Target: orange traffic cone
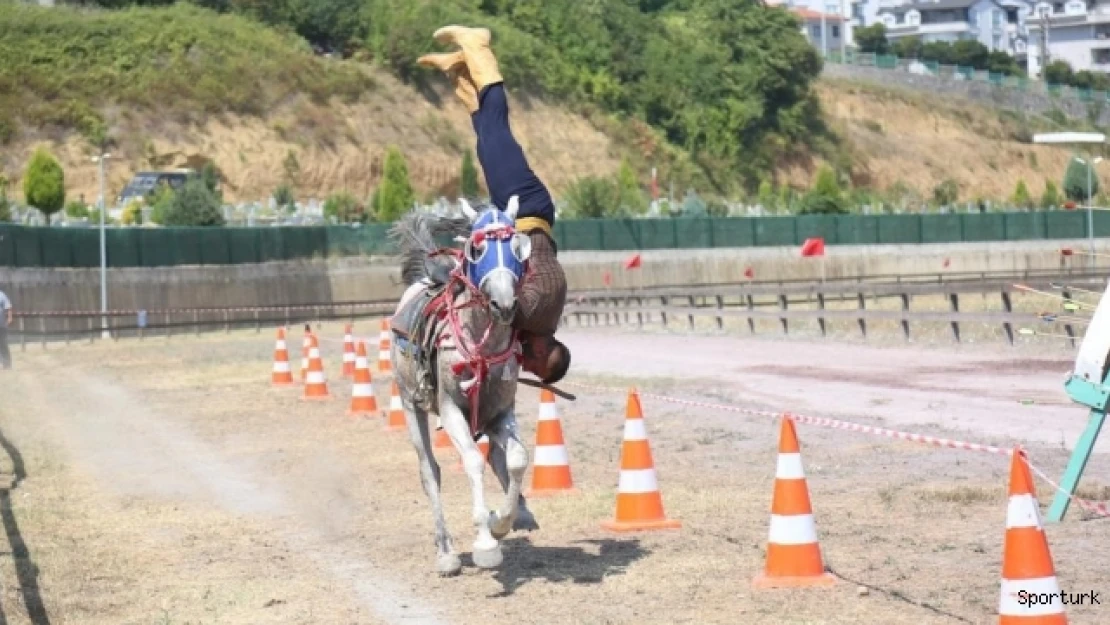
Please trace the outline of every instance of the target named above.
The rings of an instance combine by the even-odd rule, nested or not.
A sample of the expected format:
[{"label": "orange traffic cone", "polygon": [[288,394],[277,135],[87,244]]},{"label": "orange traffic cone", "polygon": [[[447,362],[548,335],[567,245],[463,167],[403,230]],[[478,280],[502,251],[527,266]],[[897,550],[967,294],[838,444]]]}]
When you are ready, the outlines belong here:
[{"label": "orange traffic cone", "polygon": [[387,372],[392,371],[390,349],[390,332],[388,319],[381,320],[381,328],[379,346],[379,360],[378,364],[379,372]]},{"label": "orange traffic cone", "polygon": [[375,415],[379,412],[373,387],[371,373],[369,367],[365,344],[360,341],[358,345],[352,391],[352,399],[348,414],[352,416],[361,415]]},{"label": "orange traffic cone", "polygon": [[562,429],[554,394],[549,389],[541,389],[531,490],[526,493],[526,497],[540,497],[563,493],[575,492],[572,479],[567,450],[565,446]]},{"label": "orange traffic cone", "polygon": [[[1024,452],[1018,447],[1013,453],[1009,486],[1009,496],[1003,554],[1000,607],[1000,625],[1065,625],[1067,620],[1060,595],[1060,590],[1049,548],[1040,518],[1033,482]],[[1031,602],[1030,597],[1037,597],[1044,602]]]},{"label": "orange traffic cone", "polygon": [[397,384],[395,380],[391,382],[391,395],[389,407],[388,418],[386,425],[386,429],[390,431],[398,431],[405,430],[407,427],[404,410],[401,401]]},{"label": "orange traffic cone", "polygon": [[342,377],[347,378],[353,378],[356,366],[356,357],[354,341],[352,335],[352,325],[348,323],[345,329],[342,371]]},{"label": "orange traffic cone", "polygon": [[602,523],[602,528],[620,532],[680,528],[682,522],[665,518],[649,441],[637,392],[632,388],[628,397],[621,460],[621,469],[617,495],[615,519]]},{"label": "orange traffic cone", "polygon": [[311,346],[309,352],[309,364],[305,384],[304,393],[302,398],[306,400],[317,400],[328,399],[330,395],[327,384],[317,339],[314,334],[311,338]]},{"label": "orange traffic cone", "polygon": [[287,347],[285,337],[285,332],[284,328],[278,328],[275,349],[275,353],[272,374],[272,386],[285,386],[293,384],[294,380],[291,371]]},{"label": "orange traffic cone", "polygon": [[312,333],[309,325],[306,323],[304,338],[302,342],[301,379],[302,383],[306,381],[309,362],[309,353],[312,343]]},{"label": "orange traffic cone", "polygon": [[756,577],[753,584],[757,589],[832,585],[836,578],[825,572],[817,536],[815,523],[801,459],[800,449],[793,421],[787,414],[782,419],[776,477],[774,486],[766,564],[764,572]]}]

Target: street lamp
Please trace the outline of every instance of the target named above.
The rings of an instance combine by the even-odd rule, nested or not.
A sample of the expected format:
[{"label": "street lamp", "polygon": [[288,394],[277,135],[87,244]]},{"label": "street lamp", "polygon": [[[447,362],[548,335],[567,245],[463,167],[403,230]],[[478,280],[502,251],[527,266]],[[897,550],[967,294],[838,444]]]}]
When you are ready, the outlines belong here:
[{"label": "street lamp", "polygon": [[[1106,144],[1106,136],[1102,133],[1072,132],[1058,132],[1054,133],[1035,134],[1033,138],[1034,143],[1051,144],[1067,143],[1072,144]],[[1093,164],[1102,162],[1102,157],[1091,158],[1092,164],[1088,164],[1087,160],[1077,157],[1076,160],[1086,165],[1088,177],[1087,200],[1088,222],[1088,233],[1090,257],[1089,263],[1093,265],[1095,257],[1095,253],[1092,192],[1091,194]]]},{"label": "street lamp", "polygon": [[106,208],[105,195],[105,162],[112,156],[106,152],[92,158],[92,161],[98,163],[99,195],[98,203],[99,209],[100,249],[101,287],[101,319],[102,339],[110,338],[107,320],[107,305],[106,242],[105,219]]}]

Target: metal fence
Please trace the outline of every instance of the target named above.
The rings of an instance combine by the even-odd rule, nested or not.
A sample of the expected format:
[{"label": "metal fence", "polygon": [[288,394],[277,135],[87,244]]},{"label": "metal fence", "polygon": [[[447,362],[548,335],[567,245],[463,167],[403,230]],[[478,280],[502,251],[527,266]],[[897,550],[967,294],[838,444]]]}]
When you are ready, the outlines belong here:
[{"label": "metal fence", "polygon": [[[828,245],[908,244],[1085,238],[1089,235],[1086,211],[869,215],[820,215],[706,218],[557,220],[554,232],[561,250],[617,250],[731,248],[799,245],[809,237],[823,237]],[[108,265],[114,268],[244,264],[305,259],[394,254],[396,248],[386,235],[387,224],[372,224],[360,227],[187,228],[131,228],[107,230]],[[0,267],[99,267],[99,234],[98,230],[0,225]],[[1110,212],[1094,212],[1094,236],[1110,236]]]},{"label": "metal fence", "polygon": [[945,78],[985,83],[1031,93],[1047,94],[1052,96],[1076,99],[1085,102],[1103,102],[1110,101],[1110,92],[1048,83],[1023,76],[1011,76],[998,72],[980,70],[967,66],[941,64],[935,61],[926,61],[889,55],[879,55],[872,53],[858,53],[848,52],[843,56],[838,52],[830,52],[826,58],[827,62],[903,71]]}]

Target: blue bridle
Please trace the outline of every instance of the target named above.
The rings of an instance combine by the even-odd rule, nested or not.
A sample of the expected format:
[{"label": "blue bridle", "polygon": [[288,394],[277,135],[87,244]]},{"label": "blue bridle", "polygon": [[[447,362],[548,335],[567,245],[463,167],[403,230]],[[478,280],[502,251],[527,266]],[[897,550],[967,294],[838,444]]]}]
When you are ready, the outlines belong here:
[{"label": "blue bridle", "polygon": [[[516,202],[511,200],[507,211],[502,211],[494,207],[488,208],[472,217],[471,233],[464,246],[463,260],[465,267],[465,275],[472,285],[480,290],[486,279],[497,272],[506,271],[510,273],[518,287],[526,270],[526,265],[530,252],[530,239],[526,236],[515,232]],[[464,204],[464,211],[470,207]]]}]

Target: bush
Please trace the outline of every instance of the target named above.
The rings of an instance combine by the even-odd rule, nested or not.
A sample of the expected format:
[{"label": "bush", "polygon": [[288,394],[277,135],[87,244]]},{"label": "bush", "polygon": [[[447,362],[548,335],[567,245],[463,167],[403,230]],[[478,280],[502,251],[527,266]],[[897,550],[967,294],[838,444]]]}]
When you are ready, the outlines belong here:
[{"label": "bush", "polygon": [[1011,198],[1011,202],[1015,207],[1028,209],[1033,207],[1033,202],[1028,190],[1024,181],[1019,179]]},{"label": "bush", "polygon": [[958,201],[959,189],[958,183],[952,179],[946,179],[934,187],[933,192],[933,199],[939,205],[944,206],[948,206]]},{"label": "bush", "polygon": [[45,149],[39,148],[33,155],[28,164],[23,181],[23,189],[26,202],[31,206],[41,211],[49,224],[51,220],[51,216],[63,208],[65,201],[65,188],[64,173],[58,161]]},{"label": "bush", "polygon": [[1073,201],[1086,201],[1088,196],[1088,182],[1090,182],[1090,192],[1091,198],[1099,193],[1099,182],[1097,174],[1085,159],[1081,162],[1078,158],[1073,157],[1067,167],[1063,184],[1064,194]]},{"label": "bush", "polygon": [[137,200],[133,200],[127,204],[122,212],[121,217],[121,223],[126,226],[135,225],[141,225],[143,222],[142,213],[143,203]]},{"label": "bush", "polygon": [[616,181],[618,192],[616,208],[622,214],[640,215],[646,212],[649,204],[646,195],[640,186],[635,173],[631,166],[626,160],[622,160]]},{"label": "bush", "polygon": [[287,183],[281,183],[275,190],[272,196],[276,205],[280,209],[291,211],[295,209],[296,201],[291,186]]},{"label": "bush", "polygon": [[72,200],[66,203],[64,210],[67,217],[75,220],[88,218],[89,214],[89,206],[80,200]]},{"label": "bush", "polygon": [[170,226],[221,226],[225,224],[220,202],[201,178],[192,178],[174,192],[169,207],[165,212],[163,225]]},{"label": "bush", "polygon": [[160,184],[148,197],[151,209],[149,218],[151,222],[166,226],[166,217],[172,205],[175,193],[172,188],[165,184]]},{"label": "bush", "polygon": [[841,192],[834,170],[827,166],[822,166],[818,171],[816,181],[812,191],[817,195],[834,198],[840,198]]},{"label": "bush", "polygon": [[467,150],[463,156],[460,178],[460,192],[463,198],[477,198],[480,191],[478,174],[471,151]]},{"label": "bush", "polygon": [[350,193],[345,191],[330,195],[325,201],[323,208],[324,216],[335,218],[338,223],[365,223],[369,217],[366,206],[362,204]]},{"label": "bush", "polygon": [[403,156],[397,147],[393,146],[388,149],[384,166],[383,180],[377,191],[377,204],[375,208],[375,216],[378,221],[392,222],[414,207],[415,193],[410,182],[406,163]]},{"label": "bush", "polygon": [[846,214],[849,212],[843,200],[839,197],[819,193],[815,190],[808,193],[802,198],[801,207],[798,214]]},{"label": "bush", "polygon": [[568,210],[571,216],[577,218],[600,218],[613,214],[617,209],[620,193],[617,185],[611,178],[590,176],[578,179],[567,188],[565,195]]}]

